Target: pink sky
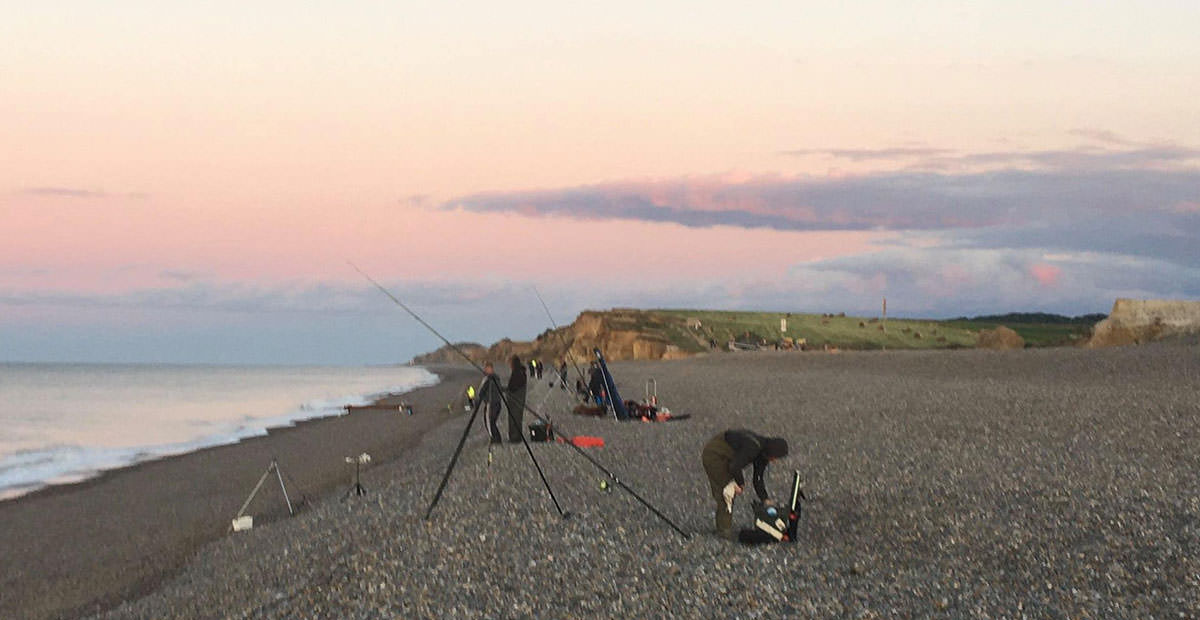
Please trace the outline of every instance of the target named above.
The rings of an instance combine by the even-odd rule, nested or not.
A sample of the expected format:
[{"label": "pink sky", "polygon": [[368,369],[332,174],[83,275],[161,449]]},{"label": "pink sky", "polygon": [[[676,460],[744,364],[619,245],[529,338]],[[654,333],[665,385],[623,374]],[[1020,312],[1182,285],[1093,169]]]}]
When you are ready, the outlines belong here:
[{"label": "pink sky", "polygon": [[[721,227],[693,229],[678,225],[623,221],[581,221],[565,218],[528,217],[517,214],[481,214],[389,205],[372,209],[347,207],[322,216],[320,208],[261,209],[217,214],[210,209],[169,206],[154,198],[69,198],[48,196],[22,200],[19,207],[1,205],[10,241],[0,247],[0,265],[6,266],[8,282],[33,291],[119,292],[172,284],[163,272],[234,282],[303,282],[359,280],[346,260],[387,277],[418,280],[478,280],[495,278],[530,282],[568,278],[602,264],[609,275],[593,274],[593,278],[625,280],[630,272],[643,279],[681,282],[725,279],[752,268],[763,277],[781,277],[793,263],[870,251],[873,241],[890,238],[892,233],[867,231],[799,232]],[[21,267],[39,265],[21,276]]]},{"label": "pink sky", "polygon": [[[1064,161],[1077,148],[1082,166],[1095,154],[1169,147],[1168,169],[1194,168],[1200,137],[1194,94],[1200,91],[1200,5],[1179,2],[1043,3],[1021,0],[928,7],[883,0],[864,6],[792,6],[736,10],[716,2],[498,5],[491,3],[310,5],[276,2],[168,6],[141,0],[108,3],[47,3],[0,8],[0,305],[0,328],[37,294],[95,297],[177,290],[193,284],[275,291],[297,286],[362,284],[344,262],[351,259],[384,280],[468,284],[483,280],[546,285],[587,275],[618,306],[630,281],[645,291],[717,285],[726,291],[760,291],[759,282],[781,287],[767,303],[830,294],[874,296],[877,282],[897,283],[895,273],[847,274],[902,245],[924,258],[882,260],[940,274],[932,254],[957,245],[939,234],[888,228],[909,213],[856,212],[857,204],[807,217],[805,202],[780,205],[745,192],[734,203],[725,191],[754,179],[857,179],[909,173],[915,164],[953,176],[982,169],[972,155],[1038,153]],[[629,189],[662,209],[715,209],[817,222],[810,231],[734,225],[695,226],[575,213],[546,215],[519,209],[485,213],[442,208],[478,193],[553,192],[566,188]],[[1042,258],[1058,250],[1021,247],[1009,259],[982,258],[930,285],[971,305],[985,301],[954,286],[1010,264],[1014,281],[1055,291],[1081,282],[1072,265]],[[1066,308],[1139,287],[1122,284],[1077,291],[1055,302]],[[984,214],[941,210],[941,223],[983,226]],[[1187,219],[1200,197],[1174,193],[1174,214]],[[991,226],[1029,224],[1003,212],[988,215]],[[986,302],[1027,304],[1038,298],[1022,293]],[[1047,167],[1014,159],[993,167]],[[940,152],[939,162],[898,153]]]}]

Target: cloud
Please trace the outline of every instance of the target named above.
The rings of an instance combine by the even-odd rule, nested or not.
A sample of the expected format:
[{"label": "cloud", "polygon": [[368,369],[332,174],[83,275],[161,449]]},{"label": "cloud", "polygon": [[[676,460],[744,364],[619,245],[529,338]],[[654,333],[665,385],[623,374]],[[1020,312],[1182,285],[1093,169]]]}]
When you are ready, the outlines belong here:
[{"label": "cloud", "polygon": [[1200,268],[1156,259],[1092,253],[1050,255],[1033,249],[965,249],[953,248],[919,249],[902,247],[868,254],[795,265],[789,276],[811,296],[827,301],[830,309],[840,306],[849,311],[872,311],[885,295],[890,308],[909,316],[946,316],[1023,309],[1032,309],[1070,314],[1107,310],[1115,297],[1170,298],[1195,298],[1200,296]]},{"label": "cloud", "polygon": [[[164,271],[159,274],[165,279],[179,284],[114,293],[87,293],[67,291],[25,290],[14,289],[0,290],[0,305],[50,307],[84,309],[136,309],[142,311],[182,310],[253,314],[319,314],[393,310],[393,302],[371,285],[354,283],[282,283],[258,286],[211,280],[198,273]],[[464,305],[483,304],[512,295],[517,285],[503,282],[410,281],[383,285],[407,305],[434,309]]]},{"label": "cloud", "polygon": [[80,199],[105,199],[109,198],[146,199],[148,195],[140,192],[120,193],[116,194],[103,191],[66,187],[42,186],[18,189],[15,194],[33,197],[50,197]]},{"label": "cloud", "polygon": [[31,196],[59,197],[74,198],[105,198],[110,195],[101,191],[62,187],[34,187],[23,189],[18,191],[19,194]]},{"label": "cloud", "polygon": [[947,149],[924,147],[895,147],[893,148],[869,149],[804,149],[780,151],[780,155],[797,156],[803,156],[820,155],[857,161],[884,160],[893,160],[917,157],[925,158],[935,156],[953,155],[956,151]]},{"label": "cloud", "polygon": [[1112,131],[1092,128],[1078,128],[1068,131],[1069,134],[1099,142],[1123,146],[1142,146],[1146,144],[1121,137]]},{"label": "cloud", "polygon": [[906,169],[916,171],[945,171],[974,172],[1018,167],[1024,169],[1043,171],[1068,171],[1158,168],[1176,168],[1193,164],[1200,159],[1200,150],[1167,142],[1159,143],[1137,141],[1125,138],[1111,131],[1099,129],[1081,128],[1067,132],[1073,136],[1084,138],[1090,143],[1073,148],[1033,150],[1011,150],[980,152],[968,152],[952,149],[928,147],[895,147],[871,149],[801,149],[780,151],[779,155],[796,156],[821,156],[859,163],[868,162],[903,164]]},{"label": "cloud", "polygon": [[1183,146],[1166,144],[1119,150],[1098,149],[1089,147],[1028,151],[998,151],[929,158],[914,164],[915,169],[932,168],[943,170],[952,165],[963,166],[1023,166],[1044,171],[1104,171],[1157,168],[1174,169],[1189,165],[1200,158],[1200,150]]},{"label": "cloud", "polygon": [[[668,222],[690,227],[770,228],[782,231],[856,230],[893,232],[893,238],[877,243],[877,251],[795,264],[787,281],[744,282],[714,281],[700,295],[681,290],[626,291],[630,297],[660,304],[728,308],[794,308],[797,298],[823,304],[807,310],[871,310],[883,294],[912,314],[953,315],[1027,308],[1078,314],[1106,309],[1117,296],[1194,298],[1200,296],[1200,252],[1194,250],[1200,229],[1200,170],[1186,165],[1161,167],[1162,162],[1186,163],[1200,152],[1179,145],[1121,150],[1072,150],[974,154],[971,159],[1003,165],[998,169],[967,172],[894,171],[839,178],[760,177],[731,181],[717,176],[601,184],[551,190],[470,195],[445,203],[442,208],[487,212],[515,212],[531,217]],[[1028,169],[1009,165],[1018,160],[1035,165]]]},{"label": "cloud", "polygon": [[1043,263],[1036,263],[1030,266],[1030,273],[1038,283],[1045,287],[1052,287],[1058,282],[1062,269],[1055,265],[1042,262]]},{"label": "cloud", "polygon": [[421,194],[410,194],[399,198],[398,203],[403,206],[420,207],[428,207],[431,202],[431,196],[427,194]]},{"label": "cloud", "polygon": [[180,282],[188,282],[196,280],[203,276],[201,274],[196,272],[180,270],[164,270],[159,272],[159,276],[163,279]]},{"label": "cloud", "polygon": [[1178,206],[1200,200],[1200,170],[1160,170],[1048,171],[1008,170],[965,174],[902,172],[832,179],[802,178],[765,178],[730,184],[711,177],[606,184],[553,190],[469,195],[445,203],[442,208],[484,212],[516,212],[531,216],[569,217],[583,220],[616,219],[674,223],[692,227],[724,226],[786,230],[947,230],[1036,225],[1040,222],[1084,221],[1138,213],[1143,217],[1168,213],[1185,215],[1191,212]]}]

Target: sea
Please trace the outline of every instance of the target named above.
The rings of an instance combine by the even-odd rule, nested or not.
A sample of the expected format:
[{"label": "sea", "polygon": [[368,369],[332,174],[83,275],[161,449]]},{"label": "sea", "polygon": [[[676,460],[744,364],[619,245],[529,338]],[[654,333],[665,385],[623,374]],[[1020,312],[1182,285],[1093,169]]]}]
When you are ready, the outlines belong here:
[{"label": "sea", "polygon": [[408,366],[366,366],[362,367],[118,364],[0,363],[0,500],[16,497],[47,486],[80,481],[107,470],[266,434],[266,429],[290,425],[301,420],[345,414],[347,405],[363,405],[390,394],[399,394],[436,383],[438,378],[424,368]]}]

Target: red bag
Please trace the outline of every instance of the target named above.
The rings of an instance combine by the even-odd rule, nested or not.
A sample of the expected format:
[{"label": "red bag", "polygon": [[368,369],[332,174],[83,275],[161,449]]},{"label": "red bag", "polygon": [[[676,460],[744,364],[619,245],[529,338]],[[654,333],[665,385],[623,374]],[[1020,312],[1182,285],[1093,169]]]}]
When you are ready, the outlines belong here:
[{"label": "red bag", "polygon": [[575,436],[570,440],[572,444],[578,447],[604,447],[604,441],[602,437],[586,436]]}]

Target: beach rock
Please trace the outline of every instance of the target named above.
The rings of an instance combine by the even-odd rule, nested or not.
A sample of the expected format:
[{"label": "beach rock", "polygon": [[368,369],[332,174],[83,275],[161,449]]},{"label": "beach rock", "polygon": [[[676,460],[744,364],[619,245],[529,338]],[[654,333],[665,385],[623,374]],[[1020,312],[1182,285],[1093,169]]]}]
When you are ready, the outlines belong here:
[{"label": "beach rock", "polygon": [[977,340],[977,348],[1004,350],[1009,349],[1020,349],[1024,347],[1024,341],[1022,337],[1013,330],[1002,325],[991,330],[985,329],[980,331]]}]

